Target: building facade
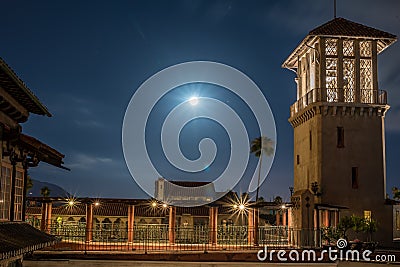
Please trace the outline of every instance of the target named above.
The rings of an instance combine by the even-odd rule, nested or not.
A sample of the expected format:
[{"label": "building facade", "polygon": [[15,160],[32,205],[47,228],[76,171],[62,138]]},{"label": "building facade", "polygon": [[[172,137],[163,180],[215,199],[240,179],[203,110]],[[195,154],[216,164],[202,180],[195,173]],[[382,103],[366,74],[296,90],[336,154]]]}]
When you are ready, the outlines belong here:
[{"label": "building facade", "polygon": [[[28,169],[37,166],[40,161],[62,168],[64,155],[49,146],[30,136],[23,134],[21,124],[27,121],[30,113],[41,115],[52,116],[47,109],[18,77],[10,67],[0,57],[0,139],[1,143],[0,150],[1,155],[0,160],[0,266],[8,266],[9,264],[20,265],[23,255],[34,250],[48,245],[55,242],[54,238],[47,235],[35,229],[29,225],[23,222],[25,217],[25,199]],[[32,237],[27,240],[27,236]]]}]

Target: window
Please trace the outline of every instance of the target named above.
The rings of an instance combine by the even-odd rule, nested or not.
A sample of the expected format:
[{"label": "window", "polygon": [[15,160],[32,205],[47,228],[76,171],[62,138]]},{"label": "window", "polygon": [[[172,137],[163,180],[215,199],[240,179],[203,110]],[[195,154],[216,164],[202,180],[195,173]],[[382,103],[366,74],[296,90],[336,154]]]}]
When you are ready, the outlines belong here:
[{"label": "window", "polygon": [[371,219],[371,211],[365,210],[364,213],[364,219],[370,221]]},{"label": "window", "polygon": [[312,131],[310,131],[309,134],[309,149],[312,150]]},{"label": "window", "polygon": [[16,171],[15,184],[15,194],[14,213],[14,220],[16,221],[20,221],[22,220],[22,216],[23,188],[23,171],[18,170]]},{"label": "window", "polygon": [[300,157],[298,154],[296,158],[297,164],[298,166],[300,163]]},{"label": "window", "polygon": [[352,167],[352,189],[358,189],[358,167]]},{"label": "window", "polygon": [[346,58],[346,56],[350,57],[354,57],[354,42],[351,40],[343,40],[343,54]]},{"label": "window", "polygon": [[344,128],[342,127],[337,127],[337,147],[340,148],[344,148]]},{"label": "window", "polygon": [[344,102],[355,102],[355,89],[354,91],[355,85],[355,60],[353,59],[349,59],[345,58],[344,60],[343,58],[343,77],[344,97]]},{"label": "window", "polygon": [[0,220],[9,220],[10,218],[10,213],[11,191],[11,168],[2,166],[4,167],[1,167],[0,188]]},{"label": "window", "polygon": [[360,41],[359,45],[360,53],[360,57],[371,57],[372,53],[371,47],[372,49],[371,41]]},{"label": "window", "polygon": [[399,231],[400,231],[400,210],[396,210],[396,230]]}]

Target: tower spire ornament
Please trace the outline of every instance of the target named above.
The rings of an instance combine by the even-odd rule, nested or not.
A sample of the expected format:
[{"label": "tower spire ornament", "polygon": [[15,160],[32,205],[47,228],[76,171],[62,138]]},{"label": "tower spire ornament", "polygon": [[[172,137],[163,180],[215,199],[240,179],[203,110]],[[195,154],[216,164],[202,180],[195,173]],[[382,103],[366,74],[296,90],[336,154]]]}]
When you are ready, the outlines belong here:
[{"label": "tower spire ornament", "polygon": [[337,9],[337,4],[336,0],[332,0],[334,1],[334,18],[337,18],[337,10],[336,7]]}]

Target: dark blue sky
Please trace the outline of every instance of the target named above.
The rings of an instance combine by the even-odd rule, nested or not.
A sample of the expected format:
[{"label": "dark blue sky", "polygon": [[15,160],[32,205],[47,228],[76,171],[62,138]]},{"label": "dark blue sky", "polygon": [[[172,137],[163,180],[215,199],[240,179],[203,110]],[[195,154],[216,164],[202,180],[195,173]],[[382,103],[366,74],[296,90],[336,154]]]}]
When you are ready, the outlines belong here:
[{"label": "dark blue sky", "polygon": [[[121,130],[124,113],[130,99],[140,84],[157,72],[169,66],[188,61],[199,60],[217,61],[237,68],[249,76],[261,89],[269,102],[275,118],[278,140],[275,161],[268,177],[261,188],[261,195],[269,199],[277,195],[288,197],[293,178],[293,131],[288,121],[290,105],[296,100],[294,73],[281,68],[281,64],[310,30],[333,18],[333,0],[279,1],[181,1],[5,1],[1,2],[0,55],[49,109],[54,117],[50,118],[32,115],[27,123],[23,125],[23,130],[66,154],[65,165],[71,168],[71,173],[43,164],[29,172],[33,178],[58,184],[72,193],[82,196],[135,198],[145,196],[130,176],[123,158],[121,143]],[[398,154],[400,150],[400,78],[399,74],[400,46],[396,43],[379,56],[379,80],[380,88],[388,91],[390,108],[386,121],[387,167],[388,189],[399,183],[400,165]],[[400,36],[400,1],[348,0],[338,2],[337,15]],[[210,125],[208,134],[225,135],[217,125]],[[247,187],[239,185],[237,191],[244,191]],[[222,156],[220,165],[227,161]]]}]

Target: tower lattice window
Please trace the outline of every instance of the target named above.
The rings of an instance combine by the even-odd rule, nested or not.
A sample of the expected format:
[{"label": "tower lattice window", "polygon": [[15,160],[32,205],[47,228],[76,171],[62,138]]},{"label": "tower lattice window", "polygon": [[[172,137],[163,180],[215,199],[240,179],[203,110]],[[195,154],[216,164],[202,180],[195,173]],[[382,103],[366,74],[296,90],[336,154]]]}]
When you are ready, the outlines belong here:
[{"label": "tower lattice window", "polygon": [[338,101],[337,76],[337,59],[335,58],[327,58],[326,61],[326,79],[327,97],[327,101],[330,102],[336,102]]},{"label": "tower lattice window", "polygon": [[364,103],[373,103],[372,79],[372,60],[370,59],[361,59],[360,62],[360,77],[361,97],[361,102]]},{"label": "tower lattice window", "polygon": [[352,40],[344,40],[343,43],[343,55],[346,56],[354,56],[354,44]]},{"label": "tower lattice window", "polygon": [[353,59],[345,59],[347,58],[343,59],[343,76],[344,102],[355,102],[355,60]]},{"label": "tower lattice window", "polygon": [[325,44],[325,54],[328,56],[336,56],[337,54],[337,40],[335,39],[326,39]]},{"label": "tower lattice window", "polygon": [[360,56],[363,57],[371,57],[372,52],[371,49],[372,48],[371,43],[370,41],[361,41],[360,44]]}]

